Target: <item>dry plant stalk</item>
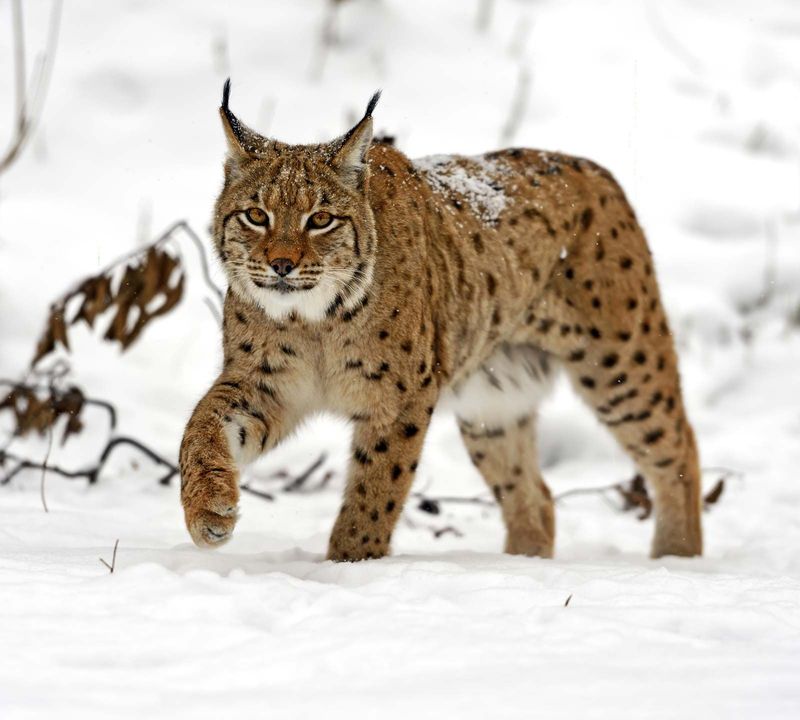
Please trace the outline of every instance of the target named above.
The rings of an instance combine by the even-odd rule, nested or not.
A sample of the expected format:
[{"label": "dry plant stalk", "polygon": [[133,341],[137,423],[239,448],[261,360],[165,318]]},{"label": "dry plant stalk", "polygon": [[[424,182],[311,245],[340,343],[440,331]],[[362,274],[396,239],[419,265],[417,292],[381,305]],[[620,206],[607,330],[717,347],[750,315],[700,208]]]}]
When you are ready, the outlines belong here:
[{"label": "dry plant stalk", "polygon": [[[118,281],[114,282],[114,267],[83,280],[77,287],[57,300],[51,307],[45,330],[40,339],[31,366],[56,349],[57,343],[69,350],[68,328],[82,320],[92,329],[98,317],[113,309],[114,313],[103,338],[119,342],[124,351],[138,338],[144,328],[152,319],[168,312],[178,304],[183,293],[185,275],[178,258],[153,243],[143,256],[134,258],[126,264]],[[80,299],[78,311],[68,318],[68,307]]]}]

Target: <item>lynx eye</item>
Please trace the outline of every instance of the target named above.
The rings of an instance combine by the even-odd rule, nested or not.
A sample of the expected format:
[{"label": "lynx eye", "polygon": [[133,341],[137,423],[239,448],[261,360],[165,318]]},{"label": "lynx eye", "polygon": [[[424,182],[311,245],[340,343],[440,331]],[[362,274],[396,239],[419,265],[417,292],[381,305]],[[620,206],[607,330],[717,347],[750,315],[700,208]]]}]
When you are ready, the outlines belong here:
[{"label": "lynx eye", "polygon": [[266,212],[259,208],[251,208],[245,211],[245,214],[248,220],[254,225],[263,226],[267,225],[268,221],[268,216]]},{"label": "lynx eye", "polygon": [[307,225],[309,229],[321,229],[329,226],[333,220],[333,216],[329,212],[321,211],[313,214],[308,220]]}]

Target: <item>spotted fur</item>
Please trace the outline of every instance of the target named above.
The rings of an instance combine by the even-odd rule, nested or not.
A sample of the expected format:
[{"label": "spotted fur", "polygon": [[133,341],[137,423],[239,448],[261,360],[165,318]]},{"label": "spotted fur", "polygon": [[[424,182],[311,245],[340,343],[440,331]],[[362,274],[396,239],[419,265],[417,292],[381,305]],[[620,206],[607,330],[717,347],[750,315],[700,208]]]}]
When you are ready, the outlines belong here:
[{"label": "spotted fur", "polygon": [[[371,142],[373,99],[363,119],[341,138],[322,145],[291,146],[263,138],[237,120],[228,107],[227,91],[222,115],[229,145],[224,186],[216,205],[213,227],[215,247],[231,284],[224,304],[224,369],[190,417],[181,448],[182,500],[190,533],[199,545],[215,545],[229,538],[237,518],[238,466],[270,450],[309,413],[326,409],[353,419],[352,457],[344,500],[331,536],[328,557],[337,560],[359,560],[388,554],[392,533],[413,480],[430,417],[441,398],[455,410],[469,453],[503,509],[507,552],[551,556],[555,529],[552,499],[538,468],[534,437],[537,405],[556,366],[564,369],[583,398],[638,465],[653,489],[657,509],[652,554],[697,555],[702,551],[698,457],[692,429],[685,414],[674,347],[645,237],[620,187],[606,170],[585,159],[525,149],[502,150],[474,158],[447,156],[411,161],[391,145]],[[311,226],[333,218],[322,230]]]}]

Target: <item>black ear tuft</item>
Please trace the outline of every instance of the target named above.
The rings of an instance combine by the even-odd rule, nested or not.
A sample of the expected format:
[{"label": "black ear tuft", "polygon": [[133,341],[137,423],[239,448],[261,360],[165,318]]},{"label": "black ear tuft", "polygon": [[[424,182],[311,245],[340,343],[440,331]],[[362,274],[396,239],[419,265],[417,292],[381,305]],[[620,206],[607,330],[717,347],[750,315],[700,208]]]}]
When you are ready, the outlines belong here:
[{"label": "black ear tuft", "polygon": [[369,101],[365,113],[364,118],[371,117],[372,114],[381,96],[382,91],[378,89],[373,95]]},{"label": "black ear tuft", "polygon": [[225,111],[226,115],[229,113],[229,100],[231,84],[230,77],[225,82],[223,87],[222,108]]},{"label": "black ear tuft", "polygon": [[231,85],[230,77],[225,82],[223,88],[223,93],[221,109],[229,126],[231,132],[239,144],[244,146],[245,142],[245,133],[241,123],[229,108],[229,100]]}]

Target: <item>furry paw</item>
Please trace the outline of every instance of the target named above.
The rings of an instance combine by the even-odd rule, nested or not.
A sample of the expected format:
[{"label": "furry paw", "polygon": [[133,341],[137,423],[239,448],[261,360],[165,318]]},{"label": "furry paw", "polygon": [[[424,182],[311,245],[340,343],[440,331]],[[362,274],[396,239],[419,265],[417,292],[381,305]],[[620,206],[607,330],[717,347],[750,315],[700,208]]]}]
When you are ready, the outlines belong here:
[{"label": "furry paw", "polygon": [[210,498],[199,498],[185,508],[185,514],[186,524],[194,543],[200,547],[215,547],[223,544],[230,539],[238,517],[238,512],[235,496],[224,493]]}]

